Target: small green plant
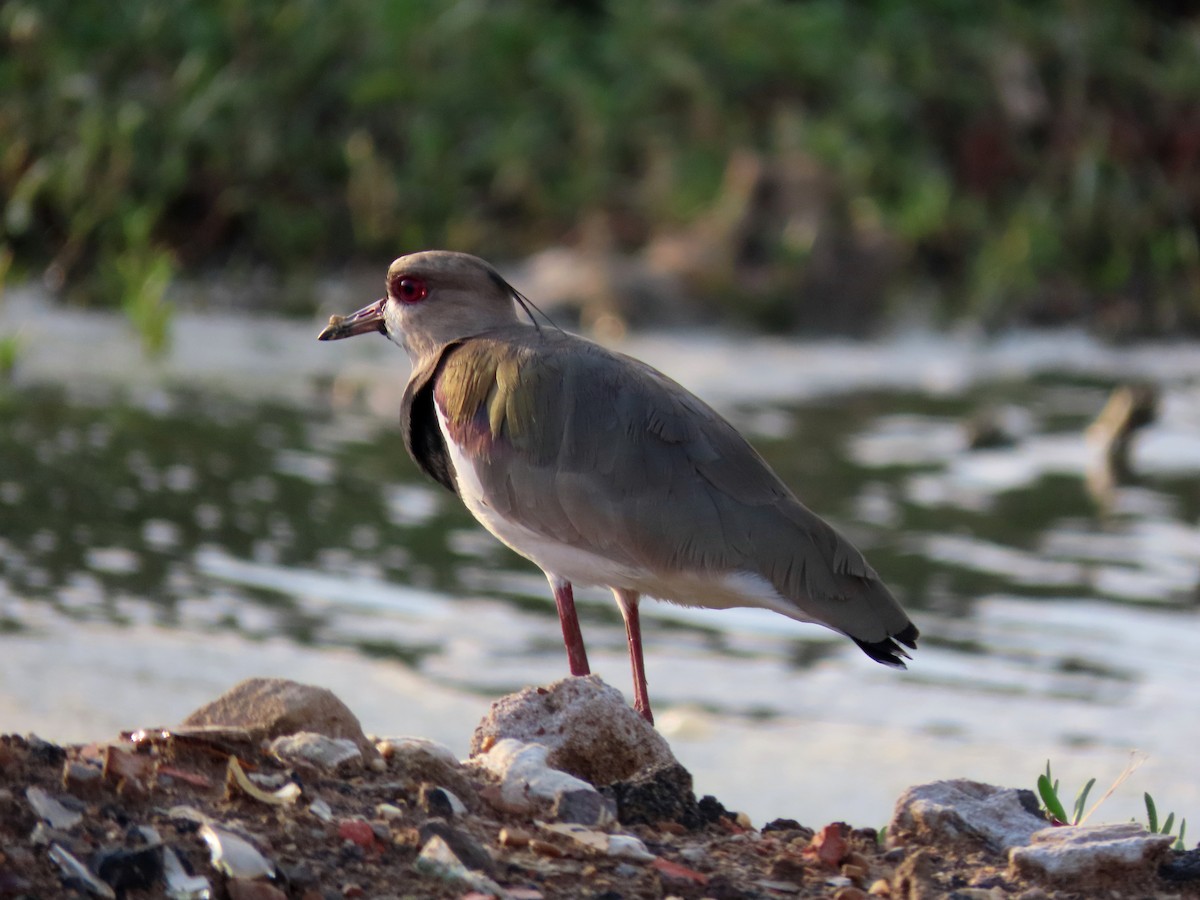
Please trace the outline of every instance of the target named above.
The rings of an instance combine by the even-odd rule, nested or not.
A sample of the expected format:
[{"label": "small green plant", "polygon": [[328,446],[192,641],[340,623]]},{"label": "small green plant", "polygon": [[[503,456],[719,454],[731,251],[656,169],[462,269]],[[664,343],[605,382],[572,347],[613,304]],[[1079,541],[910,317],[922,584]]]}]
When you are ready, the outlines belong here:
[{"label": "small green plant", "polygon": [[1085,817],[1085,808],[1088,796],[1097,779],[1091,778],[1078,793],[1073,804],[1072,814],[1068,817],[1063,804],[1058,795],[1059,782],[1052,777],[1049,761],[1047,759],[1046,772],[1037,778],[1038,793],[1042,801],[1044,810],[1055,825],[1080,824]]},{"label": "small green plant", "polygon": [[0,336],[0,382],[9,380],[15,370],[21,350],[21,342],[19,334]]},{"label": "small green plant", "polygon": [[0,298],[2,298],[4,293],[8,278],[11,271],[14,259],[14,254],[12,248],[5,243],[0,243]]},{"label": "small green plant", "polygon": [[153,217],[148,211],[143,210],[129,216],[123,224],[125,247],[112,257],[109,271],[112,288],[118,295],[125,314],[139,335],[143,350],[149,357],[161,357],[169,347],[173,308],[164,295],[177,269],[172,254],[154,244],[152,237]]},{"label": "small green plant", "polygon": [[[1144,798],[1147,814],[1148,830],[1153,833],[1171,834],[1175,819],[1175,813],[1169,813],[1165,821],[1163,821],[1160,829],[1156,806],[1150,794],[1146,791]],[[1185,850],[1184,842],[1186,830],[1186,818],[1181,818],[1179,825],[1179,832],[1173,848],[1177,850]]]},{"label": "small green plant", "polygon": [[[1074,802],[1071,815],[1067,814],[1059,795],[1059,783],[1052,775],[1049,760],[1046,765],[1046,771],[1037,778],[1037,790],[1042,802],[1044,811],[1055,826],[1081,825],[1129,776],[1146,758],[1136,755],[1100,799],[1089,809],[1085,810],[1087,799],[1095,784],[1096,778],[1090,779],[1079,792]],[[1143,793],[1147,816],[1147,830],[1153,833],[1171,834],[1176,820],[1173,811],[1160,825],[1156,805],[1149,793]],[[1186,819],[1180,819],[1179,832],[1173,848],[1183,851],[1186,828]]]},{"label": "small green plant", "polygon": [[114,263],[123,287],[122,305],[127,317],[137,331],[144,351],[150,357],[161,357],[169,347],[173,308],[165,298],[165,293],[174,273],[174,265],[170,254],[162,251],[139,252],[131,251],[118,257]]}]

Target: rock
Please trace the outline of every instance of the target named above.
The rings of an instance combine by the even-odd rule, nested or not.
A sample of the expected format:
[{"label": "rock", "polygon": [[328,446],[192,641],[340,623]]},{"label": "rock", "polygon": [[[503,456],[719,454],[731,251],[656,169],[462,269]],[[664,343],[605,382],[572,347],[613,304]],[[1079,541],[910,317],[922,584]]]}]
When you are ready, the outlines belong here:
[{"label": "rock", "polygon": [[1177,852],[1160,867],[1160,874],[1166,881],[1181,882],[1200,880],[1200,848]]},{"label": "rock", "polygon": [[515,848],[522,848],[529,845],[533,837],[528,831],[516,826],[505,827],[500,830],[498,837],[498,841],[501,846]]},{"label": "rock", "polygon": [[604,789],[605,794],[612,797],[616,804],[618,819],[625,825],[638,824],[657,825],[664,822],[676,822],[690,829],[701,827],[706,821],[702,815],[694,793],[692,776],[682,765],[676,763],[642,770],[630,778],[613,782]]},{"label": "rock", "polygon": [[615,802],[605,797],[589,786],[588,790],[574,790],[561,792],[555,798],[551,813],[554,819],[563,822],[572,823],[599,828],[603,828],[617,821]]},{"label": "rock", "polygon": [[64,789],[79,797],[89,799],[95,799],[102,793],[103,779],[102,770],[98,767],[82,761],[69,761],[64,764],[62,781]]},{"label": "rock", "polygon": [[415,868],[420,872],[431,874],[453,883],[458,883],[486,894],[500,897],[505,895],[504,890],[484,873],[473,869],[459,858],[447,842],[441,836],[435,835],[426,842],[414,864]]},{"label": "rock", "polygon": [[444,842],[461,862],[469,869],[481,871],[489,875],[494,873],[495,863],[488,851],[467,832],[456,828],[443,820],[431,819],[422,825],[419,830],[420,840],[424,846],[436,838]]},{"label": "rock", "polygon": [[136,795],[146,793],[149,785],[153,782],[158,761],[150,755],[135,752],[129,749],[114,745],[107,745],[102,752],[103,769],[102,773],[105,781],[116,785],[119,791],[129,791]]},{"label": "rock", "polygon": [[641,861],[651,861],[656,858],[639,838],[631,835],[619,834],[609,834],[576,824],[566,823],[541,823],[543,830],[565,836],[589,849],[611,857],[621,857]]},{"label": "rock", "polygon": [[98,876],[123,896],[126,890],[146,890],[154,888],[163,876],[163,848],[161,841],[138,849],[119,848],[102,851],[93,862]]},{"label": "rock", "polygon": [[418,738],[390,738],[379,742],[378,749],[390,768],[397,771],[408,782],[416,786],[425,783],[431,783],[452,790],[460,799],[464,797],[470,798],[473,792],[463,771],[463,767],[452,751],[437,742]]},{"label": "rock", "polygon": [[328,803],[323,799],[318,797],[309,805],[309,811],[317,818],[324,822],[328,823],[334,821],[334,814],[332,809]]},{"label": "rock", "polygon": [[893,879],[893,888],[891,895],[901,900],[937,900],[943,896],[943,891],[935,884],[934,874],[937,870],[936,857],[929,851],[923,848],[911,854],[898,866]]},{"label": "rock", "polygon": [[998,853],[1026,844],[1035,832],[1046,827],[1046,822],[1037,812],[1037,801],[1031,791],[1001,788],[963,779],[929,783],[909,788],[898,798],[888,830],[888,840],[891,845],[913,843],[943,847],[964,842],[980,842]]},{"label": "rock", "polygon": [[375,812],[378,817],[390,822],[401,820],[404,816],[404,810],[394,804],[386,803],[380,803],[375,806]]},{"label": "rock", "polygon": [[677,884],[693,884],[702,887],[708,884],[710,876],[667,859],[659,858],[653,860],[652,867],[657,870],[663,882],[668,884],[673,882]]},{"label": "rock", "polygon": [[333,738],[344,738],[354,742],[367,759],[376,756],[374,744],[366,738],[357,718],[331,691],[283,679],[253,678],[241,682],[213,701],[196,710],[181,723],[184,728],[219,726],[245,728],[258,740],[306,732],[314,732]]},{"label": "rock", "polygon": [[394,758],[401,759],[417,754],[423,755],[440,761],[453,768],[458,768],[461,764],[452,750],[439,742],[424,738],[407,736],[383,738],[376,743],[377,751],[386,762]]},{"label": "rock", "polygon": [[635,777],[640,771],[678,763],[665,739],[626,703],[619,691],[592,675],[565,678],[545,688],[529,688],[497,700],[475,731],[471,743],[471,757],[480,755],[504,738],[545,745],[548,750],[547,765],[599,786]]},{"label": "rock", "polygon": [[[549,811],[552,807],[569,814],[584,815],[586,805],[593,810],[598,823],[602,818],[611,823],[615,818],[615,803],[603,797],[587,782],[547,765],[548,749],[540,744],[523,742],[508,737],[495,744],[490,750],[471,761],[500,778],[499,805],[506,811],[532,813]],[[596,794],[596,804],[591,804],[582,797],[564,799],[568,794]]]},{"label": "rock", "polygon": [[366,850],[376,850],[378,846],[377,837],[370,823],[360,818],[342,820],[338,826],[338,838],[344,841],[349,841]]},{"label": "rock", "polygon": [[804,856],[828,868],[837,868],[850,853],[849,837],[851,829],[845,822],[835,822],[827,825],[814,834],[804,852]]},{"label": "rock", "polygon": [[418,808],[430,815],[447,819],[467,814],[467,806],[451,791],[425,782],[420,788],[418,796]]},{"label": "rock", "polygon": [[284,763],[293,765],[297,763],[309,765],[327,773],[362,765],[363,753],[357,744],[349,738],[333,738],[315,732],[305,731],[294,734],[277,737],[271,742],[269,751]]},{"label": "rock", "polygon": [[1083,892],[1111,890],[1119,885],[1151,880],[1175,839],[1172,835],[1148,832],[1137,822],[1104,825],[1045,828],[1033,834],[1028,846],[1015,847],[1009,852],[1010,871],[1012,875],[1039,879]]}]

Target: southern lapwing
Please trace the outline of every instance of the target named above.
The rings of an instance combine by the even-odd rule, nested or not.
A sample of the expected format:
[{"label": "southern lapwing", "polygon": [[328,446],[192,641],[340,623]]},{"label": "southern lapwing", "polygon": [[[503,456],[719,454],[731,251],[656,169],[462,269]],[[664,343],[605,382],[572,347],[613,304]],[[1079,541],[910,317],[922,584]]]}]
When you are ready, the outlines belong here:
[{"label": "southern lapwing", "polygon": [[689,606],[716,608],[757,607],[840,631],[878,662],[902,668],[919,631],[862,555],[849,541],[801,503],[736,429],[696,396],[650,366],[517,313],[527,302],[491,265],[468,254],[432,250],[400,257],[389,266],[386,297],[346,317],[334,316],[318,338],[332,340],[378,331],[405,349],[414,367],[403,396],[401,418],[405,446],[422,471],[459,496],[473,516],[494,536],[543,570],[554,593],[572,675],[590,673],[573,599],[572,583],[602,585],[612,590],[625,621],[637,710],[651,722],[638,612],[641,595]]}]

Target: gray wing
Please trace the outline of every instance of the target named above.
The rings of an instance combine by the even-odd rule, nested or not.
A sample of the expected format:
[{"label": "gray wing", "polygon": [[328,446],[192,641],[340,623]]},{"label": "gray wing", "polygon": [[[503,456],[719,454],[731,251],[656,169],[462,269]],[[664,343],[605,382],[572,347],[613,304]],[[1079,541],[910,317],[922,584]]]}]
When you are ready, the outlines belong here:
[{"label": "gray wing", "polygon": [[906,615],[856,548],[798,500],[740,434],[708,405],[651,367],[578,338],[537,333],[509,345],[515,355],[509,378],[496,389],[522,398],[501,404],[507,413],[476,468],[489,503],[542,535],[630,564],[665,572],[697,567],[711,572],[750,571],[762,576],[795,605],[800,617],[819,621],[854,638],[874,657],[869,645],[900,635],[917,635]]}]

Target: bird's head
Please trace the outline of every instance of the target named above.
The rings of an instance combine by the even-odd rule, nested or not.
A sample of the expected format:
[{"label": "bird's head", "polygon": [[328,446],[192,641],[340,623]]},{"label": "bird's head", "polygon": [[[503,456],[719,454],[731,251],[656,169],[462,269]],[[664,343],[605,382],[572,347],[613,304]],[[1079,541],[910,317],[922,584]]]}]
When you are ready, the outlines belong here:
[{"label": "bird's head", "polygon": [[445,251],[426,251],[399,257],[389,267],[385,297],[347,316],[332,316],[327,327],[319,334],[319,340],[335,340],[371,332],[382,333],[406,350],[415,363],[455,340],[516,323],[515,291],[487,262],[468,254]]}]

